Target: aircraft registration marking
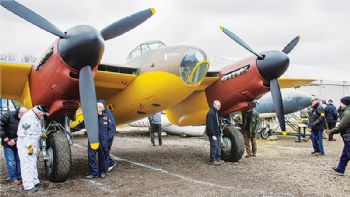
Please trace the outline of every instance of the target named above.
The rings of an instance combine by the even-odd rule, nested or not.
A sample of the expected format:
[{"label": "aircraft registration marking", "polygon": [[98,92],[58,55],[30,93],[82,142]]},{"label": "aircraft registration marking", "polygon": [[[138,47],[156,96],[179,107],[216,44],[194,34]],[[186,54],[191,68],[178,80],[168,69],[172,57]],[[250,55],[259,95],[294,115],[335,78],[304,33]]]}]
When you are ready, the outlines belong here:
[{"label": "aircraft registration marking", "polygon": [[223,81],[225,81],[238,76],[241,75],[246,72],[250,69],[250,65],[245,65],[247,66],[244,66],[228,73],[222,76],[221,79]]}]

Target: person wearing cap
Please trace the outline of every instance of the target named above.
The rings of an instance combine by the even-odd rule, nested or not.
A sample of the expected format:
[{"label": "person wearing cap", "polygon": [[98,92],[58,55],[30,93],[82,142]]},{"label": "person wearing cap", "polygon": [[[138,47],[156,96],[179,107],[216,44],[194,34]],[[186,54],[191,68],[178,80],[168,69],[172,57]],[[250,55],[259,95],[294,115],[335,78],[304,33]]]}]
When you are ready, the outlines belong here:
[{"label": "person wearing cap", "polygon": [[[105,111],[104,106],[103,104],[98,102],[97,104],[98,114],[98,133],[100,145],[97,151],[90,148],[90,142],[88,145],[88,155],[89,175],[85,177],[87,178],[85,179],[94,179],[99,177],[104,178],[106,178],[108,166],[107,165],[107,155],[109,155],[109,150],[108,133],[111,128],[111,122],[106,112]],[[95,159],[97,155],[98,159]]]},{"label": "person wearing cap", "polygon": [[38,178],[37,162],[39,151],[39,142],[42,132],[42,126],[41,122],[44,116],[49,116],[47,108],[43,105],[36,105],[34,108],[28,111],[24,114],[19,122],[17,133],[18,138],[17,143],[18,152],[20,160],[22,180],[23,184],[23,189],[31,192],[35,192],[39,189],[37,187],[40,182]]},{"label": "person wearing cap", "polygon": [[322,134],[325,127],[325,115],[324,110],[321,105],[318,98],[314,97],[312,100],[312,110],[309,115],[309,126],[311,129],[311,138],[314,151],[310,154],[317,155],[324,155],[323,141]]},{"label": "person wearing cap", "polygon": [[18,154],[18,150],[16,145],[17,141],[17,135],[18,125],[20,120],[23,115],[27,110],[24,106],[15,111],[11,111],[5,114],[0,117],[0,131],[1,143],[4,149],[4,154],[7,166],[8,176],[13,184],[17,185],[21,184],[21,175],[20,162]]},{"label": "person wearing cap", "polygon": [[101,99],[97,101],[103,105],[103,111],[108,118],[109,120],[109,126],[110,126],[107,132],[107,136],[108,142],[107,141],[108,146],[108,150],[106,153],[106,161],[108,169],[108,173],[109,172],[116,166],[117,162],[117,161],[111,158],[110,153],[116,131],[116,119],[113,114],[106,106],[106,101],[102,99]]},{"label": "person wearing cap", "polygon": [[246,151],[247,155],[245,157],[247,158],[252,157],[256,157],[257,148],[256,139],[257,132],[260,128],[261,124],[261,119],[259,118],[259,114],[256,110],[252,109],[242,113],[242,120],[243,124],[242,128],[245,144]]},{"label": "person wearing cap", "polygon": [[327,124],[327,128],[326,132],[329,137],[329,131],[334,128],[335,128],[337,119],[338,117],[338,113],[336,108],[333,104],[333,100],[329,99],[327,104],[325,108],[325,116]]},{"label": "person wearing cap", "polygon": [[331,130],[330,131],[329,140],[333,139],[333,135],[336,134],[340,133],[341,137],[343,138],[344,146],[340,160],[337,167],[332,167],[332,168],[337,175],[344,175],[345,169],[349,160],[350,160],[350,96],[346,96],[341,99],[340,107],[342,111],[340,118],[340,122],[338,126],[337,126]]}]

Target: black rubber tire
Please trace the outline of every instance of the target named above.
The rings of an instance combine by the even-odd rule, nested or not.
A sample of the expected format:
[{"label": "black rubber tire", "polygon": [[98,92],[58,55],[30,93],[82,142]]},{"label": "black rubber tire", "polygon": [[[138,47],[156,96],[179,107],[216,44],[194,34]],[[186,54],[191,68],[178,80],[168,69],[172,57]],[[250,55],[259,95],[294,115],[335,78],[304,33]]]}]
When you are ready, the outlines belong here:
[{"label": "black rubber tire", "polygon": [[225,127],[223,131],[223,138],[228,138],[231,142],[231,151],[229,152],[224,152],[226,151],[222,150],[222,159],[225,161],[234,162],[238,162],[242,157],[244,153],[245,148],[244,139],[242,133],[233,126],[231,125],[229,125]]},{"label": "black rubber tire", "polygon": [[262,128],[264,129],[261,129],[260,134],[263,139],[267,139],[270,135],[270,129],[266,128]]},{"label": "black rubber tire", "polygon": [[67,180],[70,171],[71,163],[71,151],[69,142],[67,138],[63,133],[59,132],[56,132],[48,136],[47,143],[47,149],[52,149],[53,157],[53,161],[51,167],[50,167],[45,164],[46,175],[48,180],[52,182],[63,182]]}]

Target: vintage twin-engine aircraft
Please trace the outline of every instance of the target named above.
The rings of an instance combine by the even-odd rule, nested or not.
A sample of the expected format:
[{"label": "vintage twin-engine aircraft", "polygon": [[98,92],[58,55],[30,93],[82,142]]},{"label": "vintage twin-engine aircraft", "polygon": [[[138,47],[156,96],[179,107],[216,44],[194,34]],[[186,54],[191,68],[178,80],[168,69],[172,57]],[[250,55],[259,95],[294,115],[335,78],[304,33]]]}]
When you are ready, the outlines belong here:
[{"label": "vintage twin-engine aircraft", "polygon": [[[223,105],[219,115],[226,117],[223,133],[223,159],[227,161],[238,161],[244,153],[244,144],[242,134],[236,130],[229,114],[239,111],[245,111],[255,107],[255,101],[271,89],[275,110],[282,129],[285,132],[284,110],[278,79],[286,71],[289,65],[289,59],[287,55],[299,41],[299,36],[294,39],[281,51],[268,51],[260,54],[256,52],[230,31],[222,27],[221,30],[241,45],[253,52],[256,56],[250,57],[231,65],[226,66],[219,72],[207,72],[208,66],[204,52],[192,47],[165,47],[162,42],[157,41],[142,43],[129,54],[127,67],[113,67],[105,65],[100,65],[101,70],[106,69],[104,79],[96,77],[97,96],[106,99],[107,103],[117,117],[118,125],[131,122],[156,112],[164,110],[171,124],[182,126],[205,125],[205,116],[214,100],[219,99]],[[127,81],[128,87],[121,91],[117,90],[119,85],[112,80],[107,80],[107,76],[112,74],[113,70],[132,69],[137,69],[140,74]],[[309,83],[309,80],[287,79],[279,81],[285,87],[292,87]],[[172,63],[179,66],[168,66]]]},{"label": "vintage twin-engine aircraft", "polygon": [[[80,25],[63,32],[47,20],[26,7],[13,0],[1,0],[0,5],[8,10],[40,28],[49,32],[59,37],[48,49],[39,63],[35,65],[4,63],[0,62],[0,72],[1,82],[0,97],[19,101],[23,105],[29,108],[38,104],[44,104],[49,110],[49,115],[47,123],[48,138],[42,149],[46,167],[47,176],[49,180],[58,182],[66,180],[70,169],[71,155],[69,143],[69,132],[69,117],[73,117],[80,104],[82,108],[85,119],[90,144],[92,149],[97,149],[99,146],[98,131],[98,126],[95,85],[94,80],[101,59],[104,51],[104,41],[115,38],[132,29],[145,21],[153,15],[155,11],[153,8],[142,11],[117,21],[109,25],[100,31],[88,25]],[[127,85],[127,81],[121,81],[120,84]],[[59,130],[63,132],[56,132]]]},{"label": "vintage twin-engine aircraft", "polygon": [[[2,0],[0,5],[39,27],[60,37],[50,48],[38,64],[34,66],[25,64],[0,63],[2,86],[0,90],[0,97],[19,101],[24,105],[28,107],[38,104],[45,104],[49,109],[50,116],[46,122],[46,128],[49,135],[47,146],[42,147],[48,179],[52,181],[65,181],[69,173],[71,154],[69,144],[69,132],[68,119],[74,117],[80,101],[92,148],[98,148],[96,99],[95,90],[98,98],[103,98],[118,120],[118,124],[124,124],[144,117],[153,113],[165,110],[171,122],[178,125],[205,125],[205,115],[213,100],[218,99],[222,102],[222,108],[221,115],[226,116],[233,112],[250,109],[254,100],[260,97],[271,89],[282,129],[284,130],[283,107],[277,78],[283,74],[289,65],[289,59],[287,55],[297,43],[299,38],[295,39],[281,51],[272,51],[257,53],[231,32],[226,29],[221,28],[226,34],[256,55],[229,66],[219,72],[208,72],[209,64],[205,53],[201,49],[190,46],[183,46],[165,47],[161,42],[152,42],[141,44],[130,53],[128,65],[122,66],[116,66],[100,64],[104,46],[103,41],[114,38],[131,29],[144,21],[154,13],[153,9],[146,10],[116,22],[105,28],[100,32],[89,26],[76,26],[66,32],[62,32],[48,21],[27,8],[12,0]],[[232,161],[238,161],[242,156],[244,150],[243,137],[229,123],[224,130],[223,160]]]}]

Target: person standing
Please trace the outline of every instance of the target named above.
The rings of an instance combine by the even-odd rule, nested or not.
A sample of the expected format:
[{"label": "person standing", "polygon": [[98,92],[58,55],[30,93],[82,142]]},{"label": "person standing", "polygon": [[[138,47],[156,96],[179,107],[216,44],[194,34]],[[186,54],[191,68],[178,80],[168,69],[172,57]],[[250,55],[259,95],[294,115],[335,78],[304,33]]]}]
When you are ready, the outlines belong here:
[{"label": "person standing", "polygon": [[327,128],[326,132],[328,136],[331,129],[335,128],[338,116],[337,114],[338,114],[336,107],[333,104],[333,100],[329,99],[326,107],[325,108],[325,116],[327,124]]},{"label": "person standing", "polygon": [[42,132],[42,124],[41,122],[44,116],[49,114],[47,108],[43,105],[36,105],[34,108],[28,111],[24,114],[20,120],[17,133],[18,136],[17,143],[18,152],[20,160],[22,180],[23,182],[23,189],[31,192],[35,192],[39,189],[37,187],[40,182],[38,176],[37,161],[40,147],[39,146],[39,142]]},{"label": "person standing", "polygon": [[206,133],[208,136],[210,144],[210,160],[211,164],[216,165],[220,165],[221,159],[221,131],[220,126],[219,117],[218,113],[221,107],[221,104],[219,100],[215,100],[212,107],[211,107],[206,116]]},{"label": "person standing", "polygon": [[0,117],[0,130],[1,144],[3,145],[5,158],[7,166],[8,174],[8,176],[11,180],[14,185],[19,185],[22,183],[21,179],[21,173],[20,162],[18,154],[18,150],[16,145],[17,139],[17,135],[18,125],[21,118],[27,110],[26,108],[22,107],[16,111],[12,111],[5,114]]},{"label": "person standing", "polygon": [[312,100],[312,110],[309,115],[309,126],[311,129],[311,137],[312,143],[314,150],[311,154],[316,155],[324,155],[323,141],[322,134],[325,127],[325,114],[324,110],[321,105],[318,98],[314,97]]},{"label": "person standing", "polygon": [[103,105],[103,110],[104,114],[108,117],[109,124],[108,122],[109,127],[107,132],[107,136],[108,142],[107,141],[108,147],[108,152],[106,152],[106,164],[108,168],[107,172],[108,171],[109,172],[116,166],[117,162],[117,161],[111,158],[110,153],[116,131],[116,119],[111,111],[106,107],[106,103],[105,100],[102,99],[97,102],[100,103]]},{"label": "person standing", "polygon": [[158,137],[158,142],[161,147],[162,143],[162,137],[161,132],[162,134],[161,116],[161,112],[157,112],[159,113],[152,114],[152,115],[148,117],[148,119],[150,123],[150,134],[151,142],[155,147],[155,140],[154,138],[156,132]]},{"label": "person standing", "polygon": [[343,149],[341,157],[337,167],[332,167],[332,168],[337,175],[344,175],[345,170],[349,160],[350,160],[350,96],[346,96],[341,99],[340,107],[342,111],[340,118],[340,122],[338,126],[330,130],[329,139],[331,140],[333,139],[333,135],[336,134],[340,133],[340,134],[343,139],[344,146]]},{"label": "person standing", "polygon": [[[98,132],[100,145],[98,149],[97,150],[93,150],[90,145],[90,142],[88,142],[88,155],[89,175],[85,177],[87,178],[85,179],[94,179],[99,177],[104,178],[106,178],[107,174],[106,173],[108,169],[107,163],[107,159],[106,155],[109,154],[108,147],[109,147],[108,134],[108,130],[109,130],[111,126],[111,122],[107,114],[104,110],[104,105],[101,103],[97,103],[98,115]],[[96,160],[96,155],[98,158],[98,160]]]},{"label": "person standing", "polygon": [[[252,109],[244,113],[242,113],[242,120],[243,124],[242,127],[247,155],[244,157],[248,158],[252,156],[256,158],[257,147],[256,143],[256,139],[257,131],[259,130],[261,122],[259,115],[259,114],[256,110]],[[251,142],[251,147],[250,145]]]}]

